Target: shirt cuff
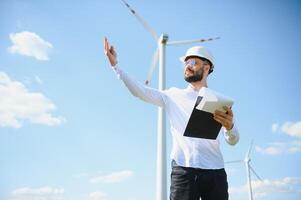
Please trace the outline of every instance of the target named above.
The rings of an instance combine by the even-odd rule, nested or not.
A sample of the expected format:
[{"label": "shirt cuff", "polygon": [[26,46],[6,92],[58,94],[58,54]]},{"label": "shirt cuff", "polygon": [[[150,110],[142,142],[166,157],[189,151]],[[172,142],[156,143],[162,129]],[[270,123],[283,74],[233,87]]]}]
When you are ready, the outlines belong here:
[{"label": "shirt cuff", "polygon": [[226,130],[226,128],[224,128],[224,134],[226,139],[229,144],[234,145],[238,142],[239,138],[239,135],[238,130],[235,123],[234,124],[231,130]]},{"label": "shirt cuff", "polygon": [[119,69],[117,64],[114,66],[112,66],[112,70],[114,71],[117,76],[118,79],[121,79],[121,70]]},{"label": "shirt cuff", "polygon": [[117,70],[118,66],[118,64],[114,65],[116,66],[111,66],[113,70]]},{"label": "shirt cuff", "polygon": [[233,135],[234,135],[234,134],[237,130],[236,125],[234,122],[232,129],[231,130],[227,130],[224,126],[224,130],[225,134],[230,135],[228,136]]}]

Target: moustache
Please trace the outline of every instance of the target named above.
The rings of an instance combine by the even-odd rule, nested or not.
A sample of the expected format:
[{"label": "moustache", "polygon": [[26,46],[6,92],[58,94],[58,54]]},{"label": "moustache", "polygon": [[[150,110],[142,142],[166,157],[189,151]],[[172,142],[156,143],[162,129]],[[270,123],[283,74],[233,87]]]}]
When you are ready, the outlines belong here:
[{"label": "moustache", "polygon": [[186,69],[186,73],[188,70],[188,72],[195,73],[195,71],[189,67],[187,67]]}]

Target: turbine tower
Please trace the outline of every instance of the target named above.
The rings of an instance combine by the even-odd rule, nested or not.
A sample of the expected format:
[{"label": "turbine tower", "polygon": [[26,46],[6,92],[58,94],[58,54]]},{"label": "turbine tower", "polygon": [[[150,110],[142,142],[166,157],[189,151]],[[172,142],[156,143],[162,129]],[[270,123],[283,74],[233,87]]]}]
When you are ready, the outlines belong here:
[{"label": "turbine tower", "polygon": [[244,163],[246,168],[247,180],[248,192],[249,200],[253,200],[253,194],[251,180],[251,175],[250,171],[252,171],[259,180],[262,181],[262,180],[255,171],[251,165],[250,153],[252,148],[253,143],[253,139],[245,156],[244,160],[237,160],[225,162],[226,164],[231,163]]},{"label": "turbine tower", "polygon": [[[165,90],[165,65],[166,45],[179,45],[197,43],[209,41],[219,39],[219,37],[215,38],[204,39],[188,40],[178,41],[174,41],[168,42],[168,34],[161,34],[160,38],[156,33],[137,12],[133,9],[131,7],[125,0],[121,0],[130,11],[150,34],[157,44],[157,48],[154,54],[149,70],[145,84],[148,85],[152,77],[153,71],[156,66],[159,58],[159,67],[158,90]],[[166,200],[167,198],[166,160],[166,116],[163,108],[159,107],[158,110],[157,133],[157,158],[156,171],[157,169],[156,178],[156,200]]]}]

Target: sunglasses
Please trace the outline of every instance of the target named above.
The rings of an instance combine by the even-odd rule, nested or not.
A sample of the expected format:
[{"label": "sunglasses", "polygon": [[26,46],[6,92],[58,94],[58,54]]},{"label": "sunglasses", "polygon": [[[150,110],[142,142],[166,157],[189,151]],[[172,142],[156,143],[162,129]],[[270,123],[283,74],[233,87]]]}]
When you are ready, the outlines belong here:
[{"label": "sunglasses", "polygon": [[192,66],[192,67],[196,65],[197,64],[196,59],[192,58],[189,59],[185,61],[184,62],[184,66]]}]

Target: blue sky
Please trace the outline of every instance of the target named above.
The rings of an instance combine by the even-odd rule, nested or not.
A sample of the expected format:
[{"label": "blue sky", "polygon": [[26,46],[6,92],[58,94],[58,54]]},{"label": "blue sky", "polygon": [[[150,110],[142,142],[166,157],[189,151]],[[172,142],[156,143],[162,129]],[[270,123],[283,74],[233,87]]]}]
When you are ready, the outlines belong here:
[{"label": "blue sky", "polygon": [[[102,39],[106,34],[117,49],[120,67],[139,81],[145,80],[156,44],[150,36],[120,1],[33,1],[1,0],[0,5],[0,187],[0,199],[6,200],[45,199],[81,200],[85,199],[104,200],[124,199],[129,200],[143,199],[150,200],[155,198],[156,124],[157,108],[132,97],[110,68],[102,50]],[[252,175],[255,199],[270,200],[290,199],[296,200],[301,198],[301,115],[300,108],[301,92],[300,43],[301,27],[299,22],[301,17],[301,3],[292,0],[236,1],[157,1],[143,1],[131,0],[127,2],[153,27],[157,34],[168,33],[170,41],[188,39],[206,38],[220,36],[220,40],[204,43],[213,53],[216,59],[216,69],[209,79],[209,87],[235,99],[233,109],[241,137],[240,142],[234,147],[230,146],[220,137],[222,151],[225,161],[243,159],[252,139],[254,139],[254,146],[251,153],[252,166],[265,182],[260,182]],[[178,59],[191,45],[167,47],[167,74],[166,87],[186,87],[181,64]],[[247,200],[245,168],[243,164],[226,165],[231,200]],[[157,88],[157,69],[150,85]],[[170,133],[167,127],[168,155],[170,151]],[[170,168],[168,163],[168,181]]]}]

